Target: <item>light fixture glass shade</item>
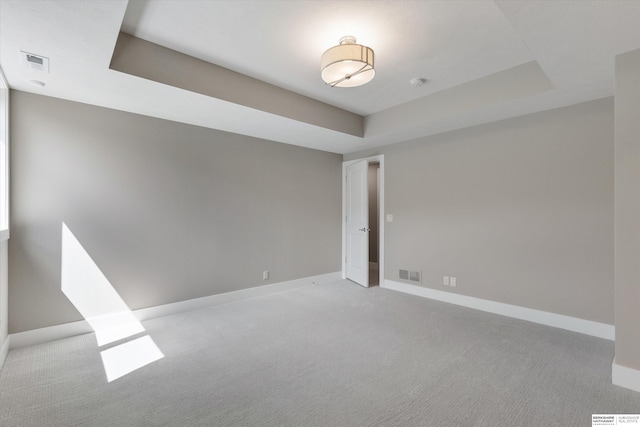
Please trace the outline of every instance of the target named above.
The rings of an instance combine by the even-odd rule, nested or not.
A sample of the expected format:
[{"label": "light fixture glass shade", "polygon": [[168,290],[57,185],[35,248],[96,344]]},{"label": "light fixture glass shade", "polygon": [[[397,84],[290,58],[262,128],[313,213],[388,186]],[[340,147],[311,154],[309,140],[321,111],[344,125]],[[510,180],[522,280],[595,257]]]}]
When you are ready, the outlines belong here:
[{"label": "light fixture glass shade", "polygon": [[350,36],[346,36],[340,39],[340,44],[331,48],[324,52],[321,58],[322,79],[329,85],[333,87],[353,87],[365,84],[372,80],[375,75],[374,62],[374,52],[371,48],[361,45],[355,43],[355,37]]}]

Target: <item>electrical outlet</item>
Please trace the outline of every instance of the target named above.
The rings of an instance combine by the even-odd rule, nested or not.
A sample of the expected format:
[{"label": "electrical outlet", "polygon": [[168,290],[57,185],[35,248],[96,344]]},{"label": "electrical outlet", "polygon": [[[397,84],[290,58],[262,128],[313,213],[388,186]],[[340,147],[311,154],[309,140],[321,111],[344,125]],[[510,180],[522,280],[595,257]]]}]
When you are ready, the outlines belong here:
[{"label": "electrical outlet", "polygon": [[266,270],[264,271],[263,272],[263,280],[268,280],[269,278],[269,272],[270,271]]},{"label": "electrical outlet", "polygon": [[456,277],[450,277],[450,286],[452,287],[456,287]]},{"label": "electrical outlet", "polygon": [[443,285],[445,286],[449,286],[450,284],[450,280],[449,276],[444,276],[443,279]]}]

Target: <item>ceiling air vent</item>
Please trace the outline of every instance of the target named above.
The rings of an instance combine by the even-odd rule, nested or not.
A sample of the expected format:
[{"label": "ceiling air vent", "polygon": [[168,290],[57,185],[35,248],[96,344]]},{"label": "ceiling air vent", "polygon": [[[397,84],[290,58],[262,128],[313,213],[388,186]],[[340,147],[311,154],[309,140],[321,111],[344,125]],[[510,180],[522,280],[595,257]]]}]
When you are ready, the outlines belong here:
[{"label": "ceiling air vent", "polygon": [[24,68],[29,71],[33,71],[43,73],[49,73],[49,58],[43,56],[30,53],[22,51],[20,51],[21,62]]}]

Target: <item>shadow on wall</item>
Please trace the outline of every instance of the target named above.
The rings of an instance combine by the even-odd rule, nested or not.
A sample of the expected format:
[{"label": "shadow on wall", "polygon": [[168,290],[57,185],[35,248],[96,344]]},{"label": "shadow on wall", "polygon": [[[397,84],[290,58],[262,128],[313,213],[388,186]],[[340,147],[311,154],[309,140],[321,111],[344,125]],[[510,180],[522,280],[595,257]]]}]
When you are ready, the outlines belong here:
[{"label": "shadow on wall", "polygon": [[[143,326],[110,283],[65,223],[62,223],[62,259],[61,290],[86,320],[95,332],[98,348],[146,332]],[[162,353],[150,336],[146,335],[140,338],[116,345],[100,352],[108,383],[164,357]]]}]

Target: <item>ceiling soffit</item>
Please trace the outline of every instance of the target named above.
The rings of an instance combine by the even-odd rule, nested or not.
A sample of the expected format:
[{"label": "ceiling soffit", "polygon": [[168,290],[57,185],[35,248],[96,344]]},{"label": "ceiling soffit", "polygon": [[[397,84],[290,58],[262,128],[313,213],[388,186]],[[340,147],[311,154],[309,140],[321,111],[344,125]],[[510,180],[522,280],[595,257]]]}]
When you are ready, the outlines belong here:
[{"label": "ceiling soffit", "polygon": [[363,117],[359,115],[275,86],[225,68],[120,32],[110,67],[114,70],[233,103],[317,126],[359,137],[363,136]]},{"label": "ceiling soffit", "polygon": [[507,69],[382,111],[365,117],[270,84],[219,66],[121,32],[118,37],[110,67],[113,70],[271,114],[357,137],[384,135],[405,128],[417,127],[429,122],[444,120],[451,117],[552,89],[553,85],[535,61]]}]

